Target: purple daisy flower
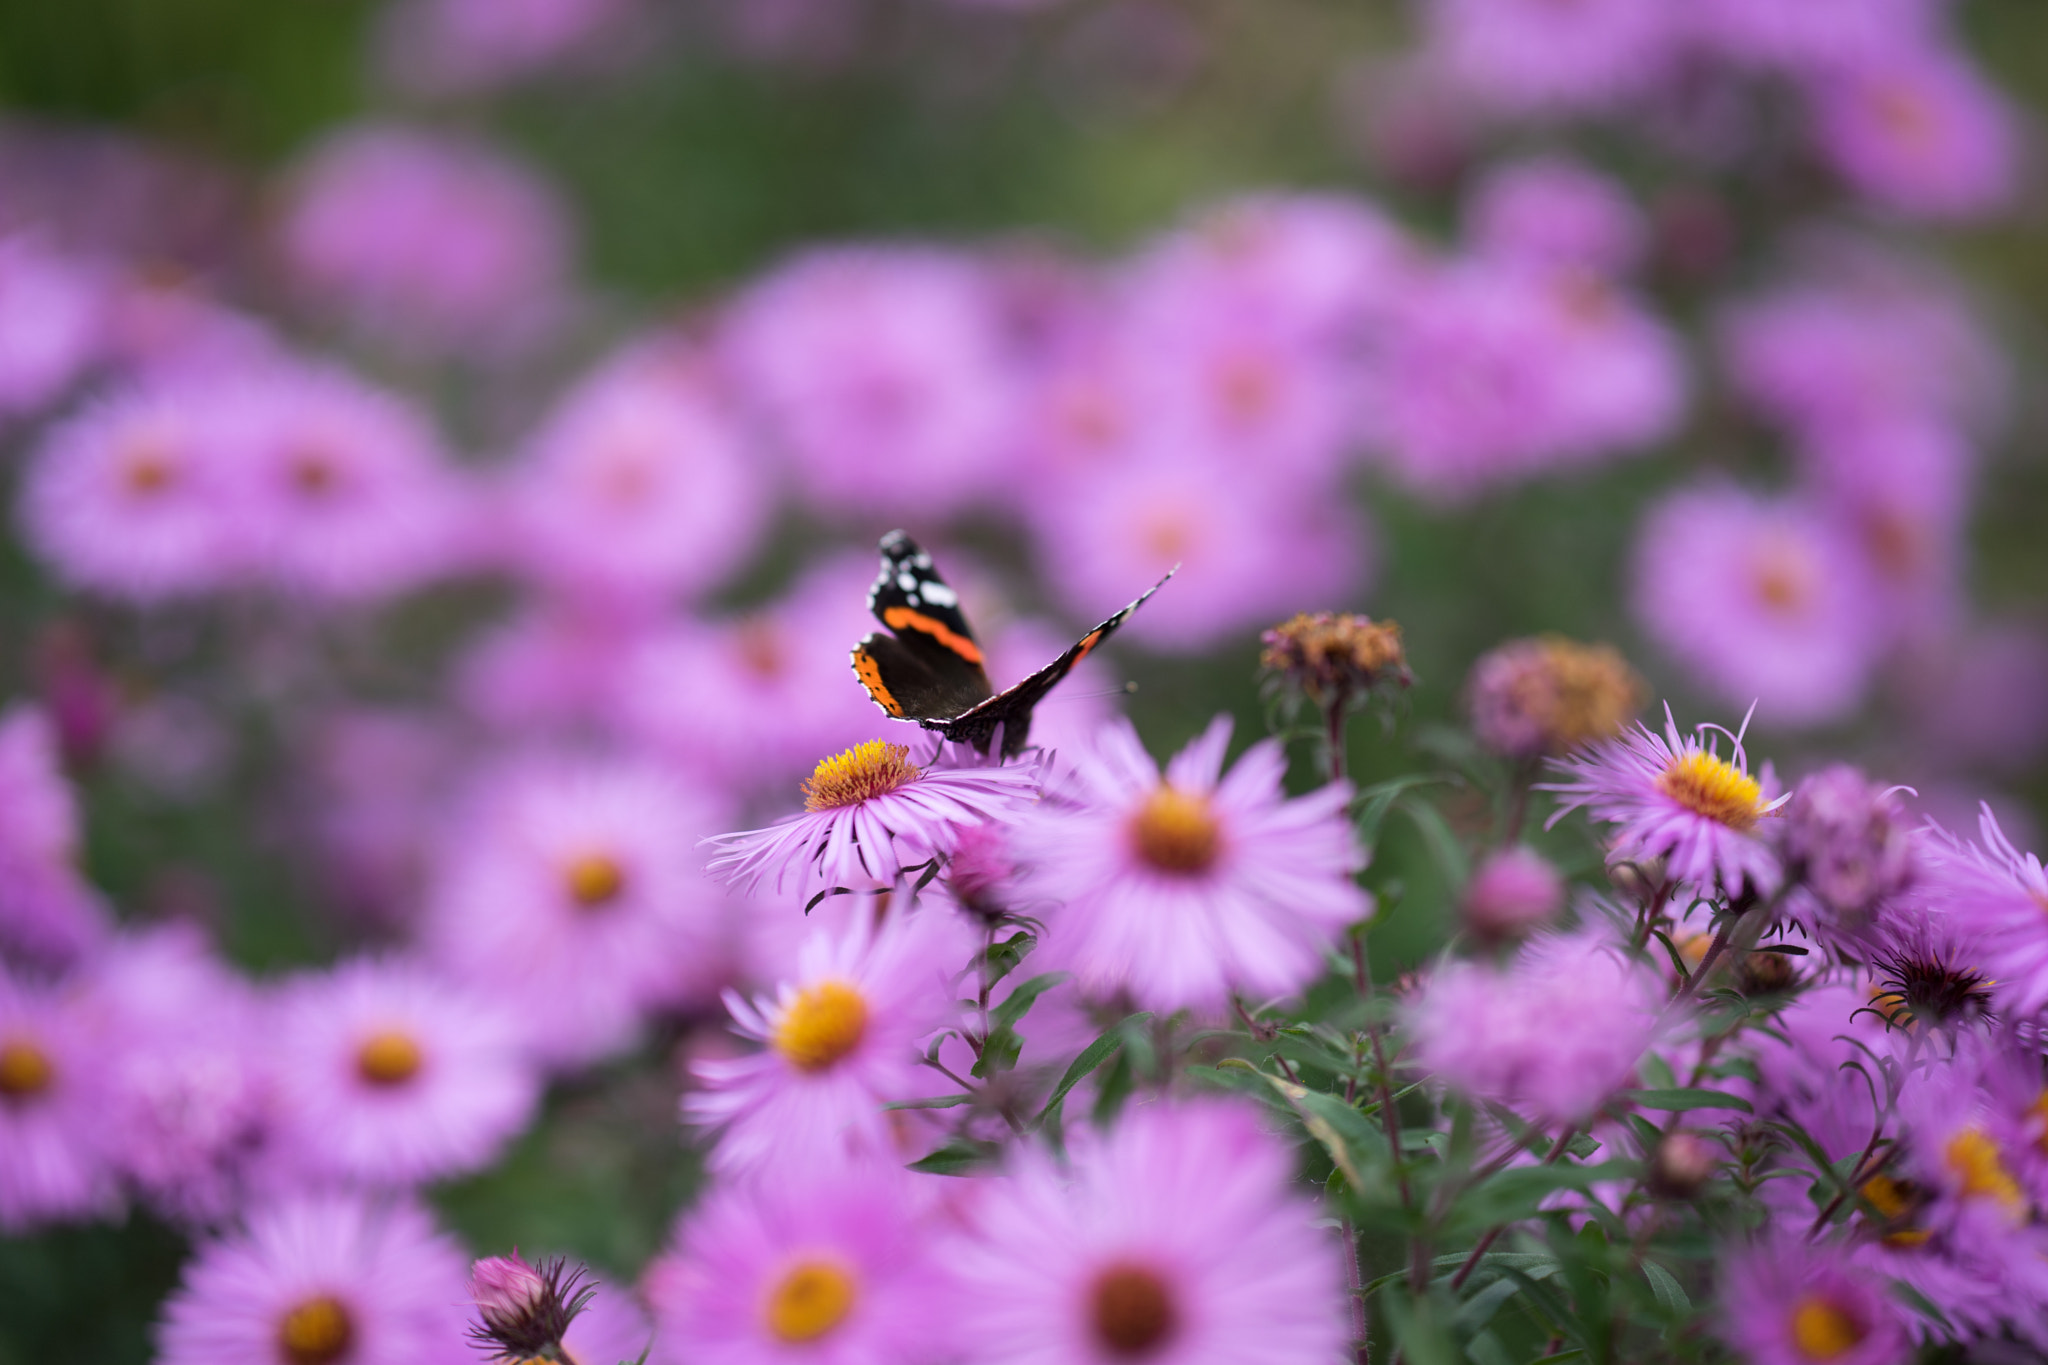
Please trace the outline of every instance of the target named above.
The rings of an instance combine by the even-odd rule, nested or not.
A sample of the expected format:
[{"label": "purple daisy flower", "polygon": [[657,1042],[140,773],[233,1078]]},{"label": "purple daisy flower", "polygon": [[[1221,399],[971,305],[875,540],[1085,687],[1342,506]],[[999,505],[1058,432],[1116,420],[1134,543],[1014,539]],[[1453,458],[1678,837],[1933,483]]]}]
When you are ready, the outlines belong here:
[{"label": "purple daisy flower", "polygon": [[1092,755],[1074,770],[1068,790],[1020,819],[1013,842],[1029,895],[1052,903],[1043,950],[1049,963],[1073,971],[1085,993],[1107,994],[1122,990],[1147,1009],[1225,1012],[1234,990],[1263,997],[1298,992],[1324,970],[1324,954],[1346,928],[1370,916],[1374,901],[1353,879],[1367,862],[1345,813],[1353,789],[1342,781],[1290,801],[1282,789],[1287,759],[1276,741],[1260,742],[1245,753],[1226,777],[1222,771],[1233,723],[1221,715],[1160,771],[1127,721],[1099,731]]},{"label": "purple daisy flower", "polygon": [[920,1214],[925,1202],[909,1177],[887,1166],[822,1172],[797,1167],[784,1179],[718,1190],[680,1223],[674,1247],[649,1267],[644,1286],[657,1318],[657,1346],[670,1360],[710,1365],[923,1365],[942,1356],[932,1304],[946,1285],[932,1257],[930,1232]]},{"label": "purple daisy flower", "polygon": [[2048,1007],[2048,874],[2038,856],[2018,850],[2005,835],[1988,804],[1980,807],[1980,844],[1970,844],[1940,831],[1926,845],[1930,870],[1924,895],[1930,907],[1954,917],[1958,932],[1972,940],[1995,1002],[2019,1016],[2033,1016]]},{"label": "purple daisy flower", "polygon": [[1665,995],[1656,973],[1599,930],[1535,939],[1506,970],[1456,961],[1434,974],[1409,1012],[1416,1062],[1444,1083],[1483,1100],[1526,1106],[1547,1121],[1581,1122],[1633,1078],[1638,1061],[1657,1035]]},{"label": "purple daisy flower", "polygon": [[[1560,805],[1547,824],[1553,826],[1572,810],[1585,807],[1594,818],[1619,826],[1612,836],[1611,856],[1619,860],[1665,858],[1672,878],[1706,890],[1718,883],[1732,895],[1750,889],[1766,895],[1777,888],[1783,875],[1776,856],[1757,832],[1758,823],[1789,798],[1771,793],[1776,783],[1768,764],[1759,776],[1751,776],[1742,743],[1743,730],[1730,734],[1719,726],[1703,723],[1692,736],[1681,736],[1668,706],[1662,735],[1640,724],[1617,739],[1597,744],[1553,765],[1570,780],[1538,786],[1560,795]],[[1733,760],[1720,757],[1711,730],[1730,737]]]},{"label": "purple daisy flower", "polygon": [[1469,98],[1505,116],[1553,116],[1581,111],[1614,109],[1654,89],[1675,58],[1683,32],[1678,12],[1655,0],[1597,0],[1560,7],[1543,0],[1432,0],[1423,8],[1428,52],[1442,63]]},{"label": "purple daisy flower", "polygon": [[468,810],[442,833],[442,863],[427,899],[424,943],[451,976],[478,984],[493,994],[548,1001],[529,1033],[531,1046],[552,1065],[579,1065],[622,1045],[631,1037],[644,1007],[674,984],[674,953],[693,951],[704,912],[720,902],[700,866],[693,841],[721,817],[708,800],[651,765],[613,760],[533,757],[481,778]]},{"label": "purple daisy flower", "polygon": [[1840,1248],[1788,1238],[1743,1250],[1731,1257],[1723,1273],[1720,1332],[1755,1365],[1892,1365],[1910,1354],[1901,1314],[1880,1278],[1854,1265]]},{"label": "purple daisy flower", "polygon": [[1496,940],[1520,936],[1554,921],[1565,902],[1565,881],[1559,870],[1543,856],[1524,844],[1497,850],[1477,866],[1461,894],[1458,909],[1464,927],[1483,940]]},{"label": "purple daisy flower", "polygon": [[1069,1169],[1038,1149],[1021,1153],[1009,1177],[986,1190],[971,1212],[973,1234],[951,1253],[961,1284],[959,1331],[988,1365],[1196,1365],[1322,1365],[1341,1356],[1347,1335],[1338,1243],[1318,1223],[1316,1211],[1294,1188],[1292,1155],[1245,1111],[1214,1101],[1135,1108],[1104,1140],[1078,1146]]},{"label": "purple daisy flower", "polygon": [[414,962],[359,959],[292,984],[276,1003],[277,1057],[284,1137],[291,1156],[312,1172],[367,1183],[409,1184],[476,1169],[488,1163],[530,1117],[539,1099],[539,1079],[525,1051],[525,1035],[505,1007]]},{"label": "purple daisy flower", "polygon": [[111,1214],[119,1208],[106,1132],[107,1066],[106,1038],[81,993],[29,983],[0,968],[0,1231],[18,1232],[46,1222]]},{"label": "purple daisy flower", "polygon": [[348,1365],[474,1365],[475,1355],[463,1337],[467,1262],[454,1242],[436,1229],[426,1212],[410,1202],[388,1202],[360,1194],[329,1194],[285,1200],[253,1211],[243,1229],[203,1244],[186,1267],[182,1285],[167,1302],[159,1329],[158,1365],[297,1365],[347,1360]]},{"label": "purple daisy flower", "polygon": [[683,1100],[686,1120],[720,1133],[708,1164],[717,1171],[744,1175],[855,1156],[890,1155],[895,1134],[883,1105],[929,1094],[939,1082],[923,1065],[921,1043],[959,1017],[952,981],[969,952],[957,918],[927,913],[908,918],[899,910],[876,927],[872,915],[854,917],[838,930],[814,931],[799,949],[795,972],[772,997],[749,1001],[732,991],[724,996],[738,1033],[767,1045],[759,1053],[732,1059],[706,1058],[693,1069],[703,1089]]},{"label": "purple daisy flower", "polygon": [[1039,761],[1031,756],[1004,766],[989,765],[966,747],[947,744],[935,735],[920,735],[909,745],[874,739],[820,761],[803,787],[806,811],[765,829],[720,835],[707,841],[715,851],[707,867],[714,878],[752,895],[765,885],[780,895],[787,887],[803,900],[838,887],[853,891],[888,888],[904,871],[946,853],[954,826],[1010,813],[1029,805],[1039,795]]}]

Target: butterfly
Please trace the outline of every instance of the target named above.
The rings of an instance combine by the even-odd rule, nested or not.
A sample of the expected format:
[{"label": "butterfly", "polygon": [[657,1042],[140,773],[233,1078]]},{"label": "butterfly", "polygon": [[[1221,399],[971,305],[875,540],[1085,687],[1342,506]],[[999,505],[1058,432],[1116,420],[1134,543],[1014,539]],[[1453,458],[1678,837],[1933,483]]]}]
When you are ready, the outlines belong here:
[{"label": "butterfly", "polygon": [[983,653],[959,607],[958,597],[938,573],[929,554],[900,529],[880,539],[881,570],[867,597],[869,609],[891,633],[871,633],[852,648],[855,675],[879,707],[892,718],[911,720],[986,754],[999,729],[1002,757],[1014,757],[1026,746],[1033,709],[1076,665],[1113,633],[1178,570],[1178,565],[1129,605],[1094,628],[1054,660],[1000,694],[994,691],[985,668]]}]

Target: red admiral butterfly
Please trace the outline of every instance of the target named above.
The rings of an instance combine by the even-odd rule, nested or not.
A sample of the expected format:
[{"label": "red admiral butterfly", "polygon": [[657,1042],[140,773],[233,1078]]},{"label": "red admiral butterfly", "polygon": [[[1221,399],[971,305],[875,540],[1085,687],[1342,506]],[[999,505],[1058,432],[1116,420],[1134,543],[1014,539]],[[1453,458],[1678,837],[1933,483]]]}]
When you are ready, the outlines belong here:
[{"label": "red admiral butterfly", "polygon": [[893,634],[871,633],[853,648],[852,661],[857,677],[880,708],[893,718],[908,719],[986,754],[997,729],[1002,729],[1002,756],[1013,757],[1026,746],[1033,708],[1046,694],[1176,573],[1178,566],[1128,606],[1094,628],[1052,662],[1001,693],[994,692],[984,666],[983,655],[959,606],[957,594],[941,579],[929,555],[899,529],[881,538],[881,570],[868,596],[869,609]]}]

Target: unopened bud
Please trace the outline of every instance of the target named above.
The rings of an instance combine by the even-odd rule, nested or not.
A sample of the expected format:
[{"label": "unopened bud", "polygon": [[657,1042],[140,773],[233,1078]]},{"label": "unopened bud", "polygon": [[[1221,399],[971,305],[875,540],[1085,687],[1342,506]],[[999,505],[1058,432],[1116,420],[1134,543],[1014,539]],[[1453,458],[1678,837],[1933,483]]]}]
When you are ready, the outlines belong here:
[{"label": "unopened bud", "polygon": [[1712,1143],[1682,1129],[1667,1135],[1660,1140],[1652,1154],[1645,1177],[1646,1188],[1656,1197],[1674,1200],[1692,1199],[1711,1177],[1720,1161]]},{"label": "unopened bud", "polygon": [[1518,845],[1492,853],[1475,871],[1461,895],[1460,909],[1465,927],[1480,939],[1490,941],[1519,936],[1552,920],[1564,905],[1564,879],[1553,865],[1527,846]]},{"label": "unopened bud", "polygon": [[580,1265],[572,1271],[561,1257],[534,1267],[516,1253],[508,1257],[489,1257],[478,1260],[472,1267],[471,1291],[481,1323],[469,1332],[473,1340],[499,1360],[556,1359],[565,1335],[594,1292],[594,1287],[582,1283],[587,1272]]},{"label": "unopened bud", "polygon": [[1750,996],[1775,993],[1787,989],[1795,982],[1797,974],[1790,957],[1783,953],[1764,951],[1753,951],[1744,955],[1737,969],[1737,984],[1744,995]]}]

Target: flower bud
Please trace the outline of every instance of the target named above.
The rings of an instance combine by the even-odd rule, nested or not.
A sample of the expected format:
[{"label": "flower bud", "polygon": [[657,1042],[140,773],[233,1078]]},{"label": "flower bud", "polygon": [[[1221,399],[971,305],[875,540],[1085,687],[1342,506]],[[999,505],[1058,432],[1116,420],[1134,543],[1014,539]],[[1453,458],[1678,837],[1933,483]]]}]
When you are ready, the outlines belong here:
[{"label": "flower bud", "polygon": [[573,1320],[587,1304],[595,1289],[582,1283],[587,1270],[580,1266],[571,1271],[565,1259],[558,1258],[535,1267],[514,1252],[510,1257],[485,1257],[472,1265],[471,1290],[481,1324],[471,1329],[470,1336],[503,1360],[555,1359]]},{"label": "flower bud", "polygon": [[1892,790],[1879,788],[1853,767],[1835,764],[1801,781],[1777,824],[1779,850],[1789,872],[1818,903],[1822,913],[1816,931],[1858,934],[1868,927],[1879,903],[1909,886],[1915,874],[1915,848],[1906,815]]},{"label": "flower bud", "polygon": [[1788,989],[1797,980],[1797,973],[1791,958],[1782,952],[1752,951],[1743,956],[1737,968],[1737,985],[1745,997],[1774,993]]},{"label": "flower bud", "polygon": [[1522,935],[1554,919],[1564,903],[1564,880],[1556,868],[1535,851],[1521,844],[1490,854],[1469,879],[1459,902],[1465,928],[1484,941],[1493,941]]},{"label": "flower bud", "polygon": [[1673,1200],[1692,1199],[1711,1177],[1719,1162],[1713,1143],[1680,1129],[1661,1138],[1652,1154],[1645,1177],[1646,1188],[1656,1197]]}]

